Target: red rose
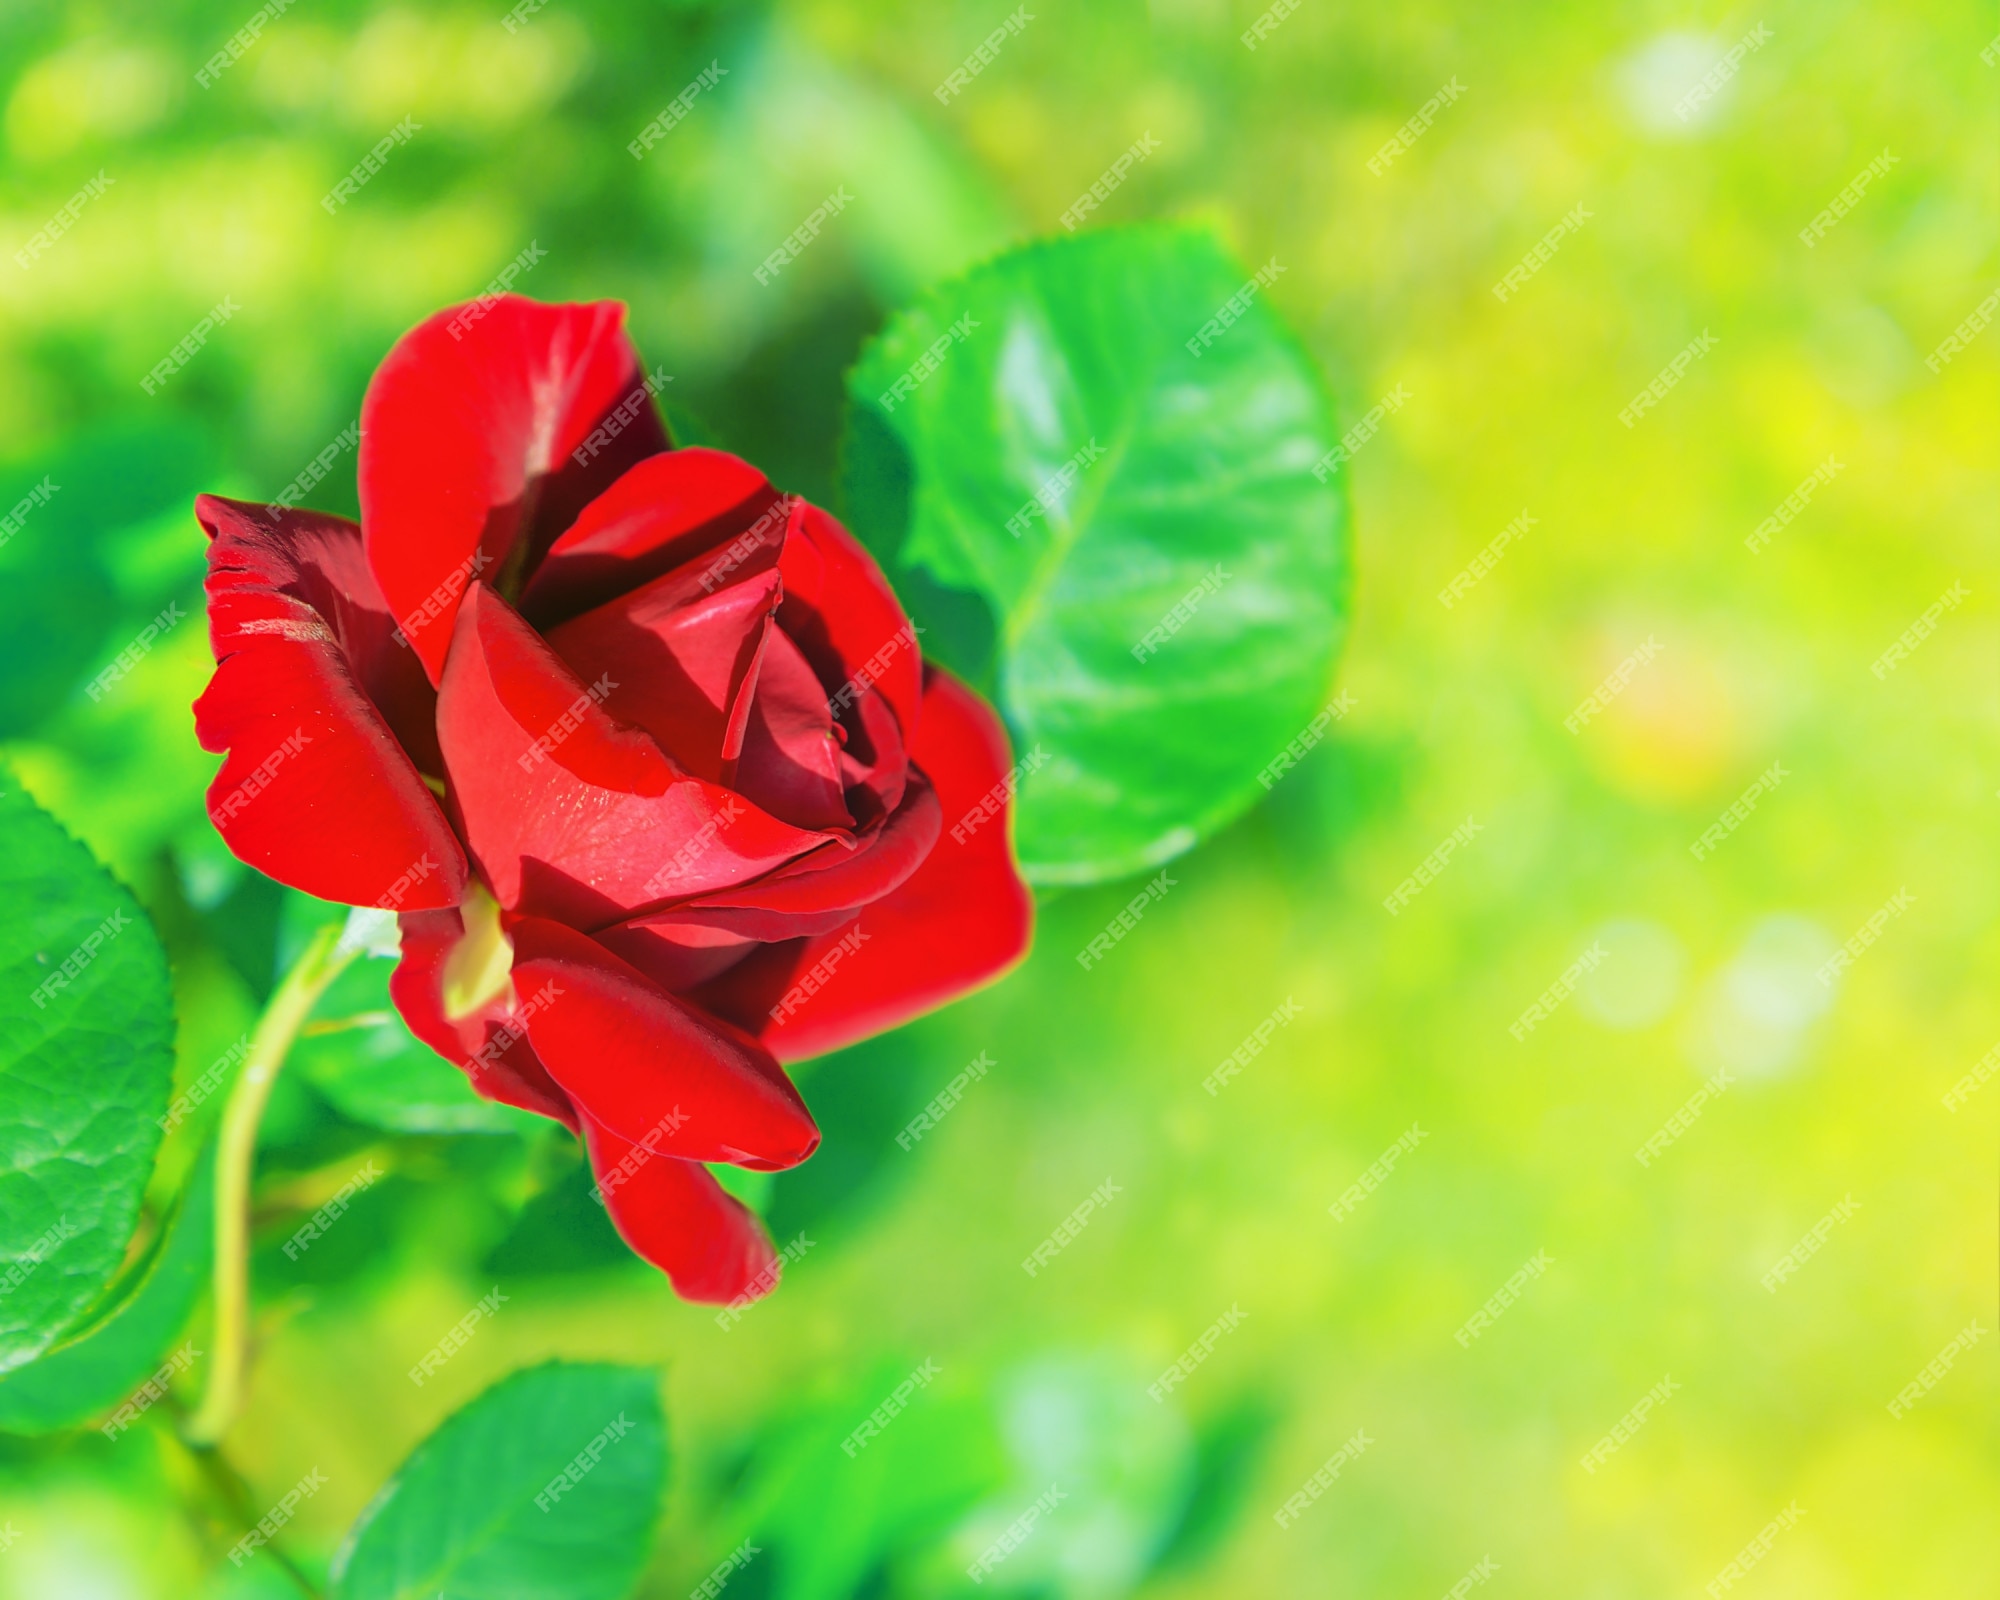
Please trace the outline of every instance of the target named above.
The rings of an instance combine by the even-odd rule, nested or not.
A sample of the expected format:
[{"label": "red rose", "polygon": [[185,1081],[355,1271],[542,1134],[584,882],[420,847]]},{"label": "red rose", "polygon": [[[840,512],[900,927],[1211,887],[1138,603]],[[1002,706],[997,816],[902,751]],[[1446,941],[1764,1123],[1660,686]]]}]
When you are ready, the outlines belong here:
[{"label": "red rose", "polygon": [[[1008,741],[994,713],[958,680],[922,662],[915,633],[873,560],[835,520],[719,450],[670,447],[617,304],[543,305],[512,296],[439,313],[403,337],[374,377],[363,405],[359,469],[362,526],[326,514],[202,497],[215,676],[195,708],[201,743],[229,753],[209,793],[211,816],[236,855],[274,878],[326,899],[399,910],[403,952],[390,989],[415,1034],[464,1069],[480,1094],[561,1120],[581,1135],[618,1230],[688,1298],[718,1301],[770,1287],[776,1260],[757,1219],[723,1191],[702,1162],[783,1169],[811,1154],[819,1131],[779,1063],[845,1045],[915,1016],[998,974],[1026,950],[1031,906],[1007,847]],[[981,804],[981,826],[942,835]]]}]

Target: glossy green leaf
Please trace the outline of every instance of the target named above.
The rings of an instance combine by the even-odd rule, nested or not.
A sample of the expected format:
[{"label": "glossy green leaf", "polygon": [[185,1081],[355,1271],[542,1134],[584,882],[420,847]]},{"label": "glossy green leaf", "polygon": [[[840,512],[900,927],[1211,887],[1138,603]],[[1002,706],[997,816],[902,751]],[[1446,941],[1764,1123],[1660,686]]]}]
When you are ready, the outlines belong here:
[{"label": "glossy green leaf", "polygon": [[621,1600],[640,1576],[660,1509],[666,1471],[665,1425],[654,1371],[613,1365],[555,1363],[514,1373],[449,1418],[415,1450],[352,1527],[332,1566],[332,1600],[430,1600],[442,1592],[458,1600]]},{"label": "glossy green leaf", "polygon": [[33,1435],[75,1426],[119,1403],[160,1368],[189,1321],[207,1283],[213,1258],[213,1148],[195,1167],[158,1246],[130,1271],[128,1283],[113,1309],[79,1335],[0,1380],[0,1430]]},{"label": "glossy green leaf", "polygon": [[159,1143],[171,1080],[173,1020],[166,962],[159,940],[132,896],[4,773],[0,776],[0,1019],[0,1212],[0,1373],[40,1355],[104,1293],[121,1266]]},{"label": "glossy green leaf", "polygon": [[[1016,841],[1029,878],[1048,884],[1098,881],[1145,869],[1181,852],[1262,797],[1257,773],[1309,723],[1325,699],[1347,612],[1349,565],[1343,479],[1320,464],[1336,443],[1329,405],[1310,362],[1240,266],[1203,230],[1146,226],[1033,244],[941,287],[892,320],[849,375],[848,512],[928,631],[925,649],[989,682],[1024,754],[1043,753],[1021,784]],[[975,659],[982,623],[965,608],[976,601],[986,613],[988,660]],[[1215,323],[1232,301],[1245,307],[1224,329]]]}]

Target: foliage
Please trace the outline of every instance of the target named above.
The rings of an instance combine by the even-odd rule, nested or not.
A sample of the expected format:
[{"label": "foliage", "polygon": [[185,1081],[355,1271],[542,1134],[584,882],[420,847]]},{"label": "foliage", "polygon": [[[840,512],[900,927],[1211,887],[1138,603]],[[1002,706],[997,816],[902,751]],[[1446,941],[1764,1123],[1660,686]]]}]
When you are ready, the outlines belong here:
[{"label": "foliage", "polygon": [[[1805,1593],[1977,1595],[1990,1580],[1992,1367],[1983,1342],[1900,1420],[1883,1409],[1992,1298],[1992,1096],[1940,1105],[2000,1037],[1989,983],[1996,859],[1982,744],[1991,639],[1979,508],[1992,502],[1992,330],[1936,373],[1923,359],[1991,290],[1991,18],[1960,0],[1769,13],[1772,36],[1694,118],[1672,108],[1748,28],[1587,7],[1299,7],[1254,51],[1240,40],[1262,9],[1181,1],[1043,12],[944,105],[934,92],[1002,20],[973,6],[556,0],[519,18],[437,0],[315,0],[270,19],[206,88],[195,77],[257,9],[38,1],[1,16],[0,518],[52,483],[0,542],[0,758],[55,823],[8,798],[6,1168],[55,1137],[32,1086],[52,1061],[128,1078],[104,1114],[59,1136],[107,1164],[59,1197],[0,1172],[0,1243],[15,1256],[85,1202],[102,1218],[0,1301],[11,1371],[0,1377],[0,1595],[265,1596],[295,1592],[268,1555],[226,1559],[241,1531],[313,1468],[328,1479],[279,1535],[315,1584],[380,1486],[491,1390],[561,1359],[664,1372],[674,1478],[619,1526],[657,1532],[635,1592],[685,1595],[749,1541],[728,1594],[962,1595],[968,1566],[1057,1477],[1073,1492],[985,1588],[1067,1596],[1446,1592],[1487,1554],[1527,1592],[1694,1593],[1795,1494],[1810,1515],[1774,1545],[1757,1579]],[[245,1037],[312,913],[228,857],[207,821],[189,704],[207,680],[195,491],[274,497],[342,436],[381,352],[418,317],[479,292],[534,243],[546,253],[515,287],[542,298],[624,297],[681,438],[709,437],[853,520],[886,557],[935,649],[999,691],[1018,736],[1075,758],[1026,792],[1044,894],[1036,956],[994,991],[801,1073],[828,1144],[803,1168],[745,1191],[800,1253],[777,1294],[727,1329],[671,1296],[609,1238],[567,1137],[469,1106],[384,1022],[313,1034],[277,1083],[257,1158],[255,1394],[226,1446],[245,1493],[213,1499],[173,1437],[199,1371],[117,1441],[90,1426],[182,1342],[209,1349],[192,1187],[219,1098],[159,1138],[155,1118]],[[1144,317],[1164,281],[1198,327],[1274,257],[1285,270],[1188,373],[1263,371],[1320,448],[1405,391],[1348,464],[1359,585],[1346,641],[1345,510],[1308,473],[1254,544],[1299,581],[1275,597],[1237,573],[1150,662],[1115,659],[1194,585],[1073,619],[1095,671],[1049,686],[1014,639],[1011,517],[1045,480],[971,447],[1012,415],[977,336],[887,413],[879,399],[962,294],[1063,330],[1049,374],[1082,372],[1099,322],[1175,357]],[[41,964],[135,901],[74,1037],[22,1027]],[[1115,277],[1138,236],[1166,242],[1146,293],[1071,315],[1036,265],[1073,252]],[[1134,749],[1053,711],[1070,687],[1092,716],[1132,686],[1205,720]],[[1091,881],[1157,857],[1180,827],[1218,830],[1163,867],[1175,884],[1086,972],[1075,960],[1150,880]],[[1355,706],[1266,796],[1255,773],[1336,689]],[[1290,1529],[1270,1517],[1361,1426],[1379,1442]],[[1539,1247],[1555,1264],[1469,1351],[1450,1336]],[[1901,163],[1812,250],[1796,234],[1886,145]],[[1758,1278],[1849,1191],[1863,1207],[1779,1293]],[[1651,632],[1664,652],[1580,735],[1562,721]],[[1960,577],[1973,595],[1892,675],[1868,665]],[[1702,862],[1688,848],[1775,759],[1794,774]],[[319,201],[405,115],[424,126],[336,216]],[[1814,973],[1902,885],[1916,905],[1831,985]],[[1720,342],[1636,428],[1616,416],[1704,328]],[[1145,133],[1160,142],[1072,240],[1058,219]],[[1609,1462],[1576,1463],[1667,1372],[1682,1388]],[[852,203],[769,284],[753,270],[838,185]],[[282,1248],[369,1161],[386,1174],[298,1261]],[[1586,947],[1607,957],[1524,1043],[1507,1030]],[[1107,1178],[1124,1191],[1033,1278],[1020,1263]],[[242,307],[156,395],[139,382],[226,295]],[[927,1358],[942,1371],[856,1459],[840,1445]],[[1741,543],[1831,454],[1844,468],[1760,554]],[[1380,903],[1470,817],[1483,831],[1395,917]],[[1735,1080],[1651,1166],[1631,1154],[1719,1072]],[[11,259],[100,169],[114,181],[30,268]],[[423,1387],[406,1374],[494,1289],[510,1297]],[[728,71],[641,160],[625,146],[714,61]],[[1146,1389],[1234,1304],[1248,1315],[1164,1401]],[[1592,218],[1504,300],[1492,287],[1581,202]],[[1326,1210],[1414,1125],[1424,1139],[1344,1221]],[[1368,163],[1456,73],[1467,90],[1383,171]],[[350,967],[317,1022],[379,1012],[374,961]],[[1218,1093],[1201,1086],[1288,999],[1299,1009]],[[920,1139],[909,1123],[981,1053],[993,1067]],[[1447,607],[1436,596],[1524,513],[1529,531]],[[1201,700],[1241,672],[1279,690],[1238,717]],[[353,513],[351,450],[303,498]],[[1081,384],[1084,423],[1132,402],[1113,375]],[[85,688],[173,607],[174,619],[101,695]],[[1242,501],[1218,496],[1203,526],[1244,538]],[[1140,790],[1077,812],[1084,777]],[[1268,638],[1235,609],[1238,593],[1273,601]],[[1132,528],[1096,517],[1074,550]]]}]

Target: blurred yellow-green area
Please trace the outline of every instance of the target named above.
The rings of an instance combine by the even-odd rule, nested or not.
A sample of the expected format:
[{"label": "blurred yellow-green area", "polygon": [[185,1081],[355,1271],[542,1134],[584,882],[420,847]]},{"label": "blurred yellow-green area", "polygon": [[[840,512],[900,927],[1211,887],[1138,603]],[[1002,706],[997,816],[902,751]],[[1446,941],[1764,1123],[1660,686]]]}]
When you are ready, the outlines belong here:
[{"label": "blurred yellow-green area", "polygon": [[[1034,956],[1000,985],[888,1038],[801,1069],[825,1146],[757,1196],[779,1241],[810,1240],[775,1294],[726,1331],[602,1237],[561,1139],[370,1132],[288,1076],[265,1131],[254,1391],[227,1451],[261,1506],[315,1467],[327,1478],[284,1535],[312,1572],[414,1443],[499,1375],[555,1354],[660,1364],[672,1438],[669,1496],[642,1595],[690,1593],[747,1537],[760,1547],[730,1596],[1177,1596],[1985,1597],[2000,1583],[2000,1371],[1995,1282],[2000,941],[1995,616],[1997,331],[1931,359],[1995,289],[2000,15],[1962,0],[1626,5],[1033,0],[962,93],[936,92],[1009,18],[1006,1],[465,1],[11,0],[0,17],[0,510],[57,485],[0,544],[0,735],[22,781],[139,892],[170,946],[187,1076],[245,1031],[270,985],[281,903],[212,833],[188,705],[207,680],[194,491],[273,498],[354,422],[367,376],[399,333],[531,253],[515,289],[545,299],[620,298],[671,406],[795,491],[832,499],[843,371],[881,319],[925,285],[1039,234],[1142,135],[1159,141],[1098,218],[1195,217],[1218,227],[1322,365],[1346,426],[1398,396],[1350,464],[1359,575],[1342,721],[1251,816],[1170,866],[1174,886],[1097,967],[1073,959],[1136,885],[1044,897]],[[264,1557],[232,1567],[230,1526],[168,1425],[0,1447],[0,1595],[48,1600],[293,1594]],[[275,1241],[366,1156],[390,1170],[320,1251],[288,1264]],[[926,1360],[940,1373],[866,1456],[829,1448]],[[791,271],[760,287],[751,269],[839,186],[852,201]],[[507,1302],[430,1384],[406,1370],[494,1286]],[[964,1569],[1051,1483],[1065,1496],[982,1587]],[[113,694],[82,687],[169,605],[185,613]],[[896,1133],[981,1051],[993,1068],[910,1149]],[[416,129],[344,206],[321,199],[406,117]],[[1021,1262],[1107,1182],[1116,1194],[1032,1277]],[[627,145],[710,66],[721,70],[642,160]],[[153,393],[141,381],[222,302],[234,309]],[[303,503],[354,514],[347,451]],[[1286,1017],[1226,1083],[1203,1085],[1274,1013]],[[1820,237],[1800,235],[1880,162]]]}]

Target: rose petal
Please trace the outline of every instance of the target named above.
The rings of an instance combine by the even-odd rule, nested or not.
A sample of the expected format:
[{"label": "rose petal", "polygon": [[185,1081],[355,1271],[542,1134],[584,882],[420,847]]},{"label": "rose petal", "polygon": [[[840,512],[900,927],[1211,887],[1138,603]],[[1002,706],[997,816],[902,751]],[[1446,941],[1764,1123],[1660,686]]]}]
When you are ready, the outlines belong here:
[{"label": "rose petal", "polygon": [[780,564],[786,598],[779,612],[779,625],[800,648],[841,710],[858,690],[858,672],[884,696],[897,717],[906,747],[914,741],[925,691],[918,638],[873,557],[830,514],[808,504],[788,534]]},{"label": "rose petal", "polygon": [[850,913],[890,894],[916,873],[930,856],[943,828],[939,801],[926,776],[913,772],[905,805],[859,848],[849,851],[833,843],[750,884],[702,897],[678,909],[720,928],[729,928],[769,942],[829,930],[851,921]]},{"label": "rose petal", "polygon": [[778,1257],[760,1222],[700,1164],[649,1153],[586,1117],[582,1126],[586,1149],[610,1216],[619,1233],[638,1255],[666,1273],[677,1295],[691,1302],[717,1304],[768,1291],[777,1281]]},{"label": "rose petal", "polygon": [[454,908],[401,915],[401,958],[388,984],[392,1001],[416,1037],[466,1074],[474,1089],[485,1098],[547,1116],[576,1130],[577,1117],[561,1087],[550,1077],[518,1023],[518,1002],[510,992],[456,1021],[447,1016],[442,995],[442,976],[445,964],[465,932],[460,912]]},{"label": "rose petal", "polygon": [[[592,936],[667,991],[681,994],[715,978],[758,948],[760,941],[730,925],[730,918],[741,914],[674,910],[651,913],[595,931]],[[813,931],[810,925],[786,925],[786,935]]]},{"label": "rose petal", "polygon": [[516,592],[550,545],[587,505],[639,461],[669,447],[637,356],[623,330],[624,306],[613,302],[548,306],[508,294],[484,305],[441,310],[401,338],[373,377],[363,403],[358,472],[367,557],[390,607],[415,646],[433,683],[440,682],[455,613],[469,579],[480,576],[506,592]]},{"label": "rose petal", "polygon": [[503,907],[588,928],[616,922],[668,900],[720,889],[760,875],[837,835],[795,829],[715,785],[681,772],[644,730],[621,723],[505,602],[477,583],[460,611],[439,705],[439,733],[463,836]]},{"label": "rose petal", "polygon": [[[768,945],[690,995],[698,1004],[758,1035],[782,1062],[835,1050],[910,1020],[1000,975],[1025,954],[1031,933],[1032,901],[1014,866],[1008,835],[1006,784],[1010,755],[1006,733],[992,710],[958,679],[929,666],[914,762],[935,787],[945,826],[960,835],[942,837],[908,881],[840,925],[810,938]],[[970,827],[966,815],[990,796],[998,813]]]},{"label": "rose petal", "polygon": [[717,782],[723,775],[734,721],[739,745],[756,670],[780,595],[776,567],[768,566],[759,574],[706,595],[685,596],[673,573],[552,629],[547,643],[586,683],[608,676],[615,685],[602,703],[619,719],[645,728],[688,774]]},{"label": "rose petal", "polygon": [[343,519],[307,511],[260,507],[204,495],[196,501],[196,514],[213,541],[208,549],[209,628],[218,670],[195,706],[197,736],[205,749],[230,751],[208,792],[210,816],[236,856],[289,886],[342,903],[415,909],[456,904],[467,880],[464,854],[411,758],[437,760],[430,728],[433,696],[413,657],[391,642],[393,625],[362,555],[359,529]]},{"label": "rose petal", "polygon": [[845,803],[858,826],[895,811],[902,804],[911,769],[901,730],[886,698],[871,686],[857,696],[842,725],[844,740],[840,758]]},{"label": "rose petal", "polygon": [[624,1138],[682,1159],[729,1162],[760,1170],[784,1169],[803,1161],[819,1144],[819,1132],[792,1084],[765,1050],[748,1034],[685,1005],[584,934],[545,919],[523,918],[510,925],[515,945],[514,982],[538,1056],[552,1076],[591,1119]]},{"label": "rose petal", "polygon": [[797,647],[780,628],[769,632],[757,661],[755,681],[739,758],[723,779],[753,804],[801,828],[842,829],[851,826],[841,774],[841,751],[825,689]]},{"label": "rose petal", "polygon": [[797,938],[849,925],[857,908],[882,897],[906,880],[929,854],[940,828],[936,799],[923,775],[914,774],[909,803],[893,819],[859,834],[853,848],[836,840],[751,883],[595,930],[593,937],[668,990],[679,993],[707,984],[764,944]]},{"label": "rose petal", "polygon": [[707,448],[687,447],[648,458],[632,468],[581,511],[573,525],[558,537],[521,597],[521,611],[543,630],[678,568],[689,568],[689,583],[702,594],[771,565],[781,544],[791,509],[759,470],[731,454]]}]

